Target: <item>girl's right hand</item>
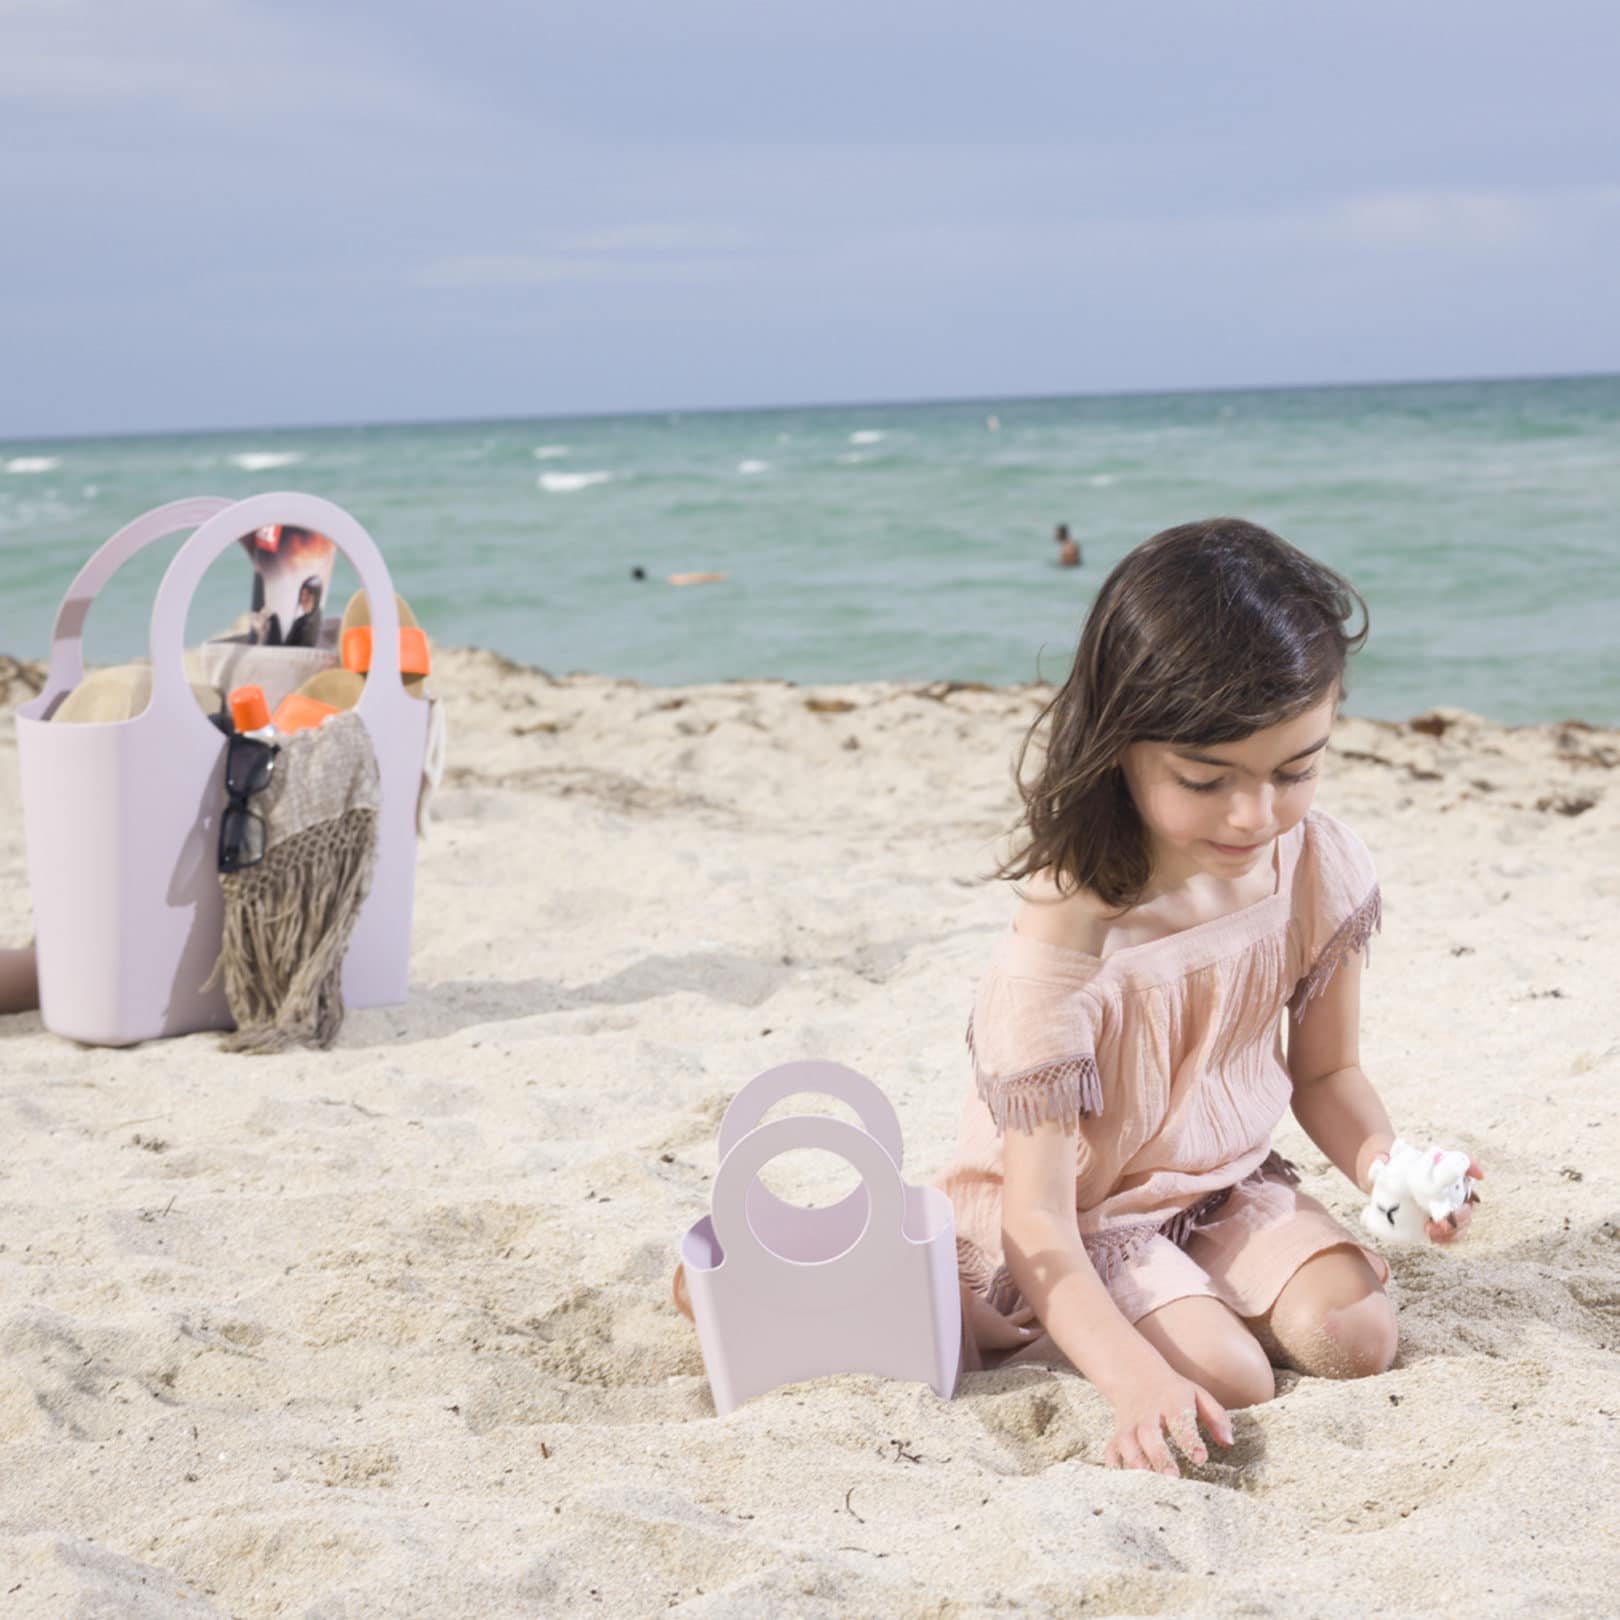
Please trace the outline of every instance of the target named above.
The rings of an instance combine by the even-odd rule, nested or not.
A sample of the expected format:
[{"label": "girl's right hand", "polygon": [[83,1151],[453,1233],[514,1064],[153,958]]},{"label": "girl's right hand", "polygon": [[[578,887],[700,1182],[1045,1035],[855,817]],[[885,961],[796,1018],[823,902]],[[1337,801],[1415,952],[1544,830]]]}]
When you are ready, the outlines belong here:
[{"label": "girl's right hand", "polygon": [[1155,1471],[1176,1478],[1181,1473],[1165,1441],[1166,1431],[1189,1462],[1202,1466],[1209,1457],[1196,1426],[1200,1417],[1217,1445],[1230,1446],[1235,1438],[1227,1411],[1205,1389],[1174,1371],[1162,1358],[1157,1358],[1109,1393],[1116,1420],[1116,1431],[1105,1451],[1105,1466]]}]

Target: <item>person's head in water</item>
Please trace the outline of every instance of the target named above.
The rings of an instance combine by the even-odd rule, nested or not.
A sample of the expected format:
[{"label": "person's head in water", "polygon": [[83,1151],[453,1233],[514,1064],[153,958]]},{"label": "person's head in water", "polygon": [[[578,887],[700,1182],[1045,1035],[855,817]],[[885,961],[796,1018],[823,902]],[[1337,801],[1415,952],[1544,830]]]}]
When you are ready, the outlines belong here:
[{"label": "person's head in water", "polygon": [[303,614],[309,614],[319,610],[322,594],[322,583],[319,576],[313,575],[306,578],[300,586],[298,602],[299,612]]},{"label": "person's head in water", "polygon": [[[1130,552],[1110,573],[1086,616],[1069,676],[1025,736],[1016,771],[1024,808],[1021,846],[998,875],[1018,880],[1048,869],[1063,892],[1084,888],[1115,908],[1137,904],[1152,874],[1154,852],[1217,804],[1213,762],[1196,758],[1215,749],[1228,754],[1256,734],[1289,727],[1310,732],[1270,785],[1271,822],[1282,832],[1304,815],[1316,785],[1319,747],[1344,692],[1346,660],[1367,638],[1366,603],[1343,577],[1256,524],[1217,517],[1164,530]],[[1038,733],[1043,744],[1028,779],[1023,769]]]},{"label": "person's head in water", "polygon": [[1056,526],[1054,537],[1055,542],[1059,544],[1066,544],[1070,539],[1069,526],[1065,523],[1061,523]]},{"label": "person's head in water", "polygon": [[646,571],[644,567],[638,565],[631,568],[631,576],[633,580],[644,581],[647,577]]}]

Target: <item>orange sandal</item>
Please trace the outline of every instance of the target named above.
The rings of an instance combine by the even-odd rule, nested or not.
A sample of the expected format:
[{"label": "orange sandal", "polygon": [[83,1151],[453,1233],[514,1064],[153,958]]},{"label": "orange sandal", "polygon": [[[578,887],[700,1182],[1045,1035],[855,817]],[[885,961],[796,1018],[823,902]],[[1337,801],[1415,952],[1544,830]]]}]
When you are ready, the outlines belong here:
[{"label": "orange sandal", "polygon": [[[271,720],[276,732],[285,734],[317,726],[333,715],[357,706],[372,662],[372,632],[369,608],[363,589],[351,597],[343,616],[340,643],[341,668],[320,671],[282,700]],[[400,670],[405,691],[414,698],[423,699],[426,679],[431,672],[429,643],[404,598],[395,594],[400,627]]]},{"label": "orange sandal", "polygon": [[[402,682],[410,696],[421,698],[426,679],[431,672],[431,659],[428,641],[405,600],[396,593],[396,606],[400,625],[399,640],[399,659]],[[340,657],[344,670],[364,674],[369,672],[372,659],[372,628],[369,607],[365,591],[356,591],[345,608],[340,635]]]},{"label": "orange sandal", "polygon": [[283,699],[274,712],[271,723],[278,733],[286,734],[316,727],[333,715],[354,708],[364,691],[364,676],[345,669],[328,669],[316,674]]}]

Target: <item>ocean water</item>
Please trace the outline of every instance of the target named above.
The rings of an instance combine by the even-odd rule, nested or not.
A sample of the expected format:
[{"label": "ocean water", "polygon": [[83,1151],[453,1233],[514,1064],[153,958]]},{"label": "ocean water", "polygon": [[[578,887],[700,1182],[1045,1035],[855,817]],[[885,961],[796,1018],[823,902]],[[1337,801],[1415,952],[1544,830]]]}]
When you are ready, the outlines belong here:
[{"label": "ocean water", "polygon": [[[1349,576],[1369,602],[1373,636],[1352,670],[1352,712],[1400,719],[1445,702],[1514,724],[1570,717],[1620,724],[1620,377],[1224,392],[235,432],[0,444],[0,651],[43,657],[55,604],[81,562],[101,540],[143,509],[183,495],[307,489],[348,507],[382,544],[398,585],[437,641],[486,646],[556,672],[587,670],[669,684],[741,678],[1023,681],[1064,676],[1087,604],[1112,563],[1156,529],[1199,516],[1236,513],[1267,525]],[[172,546],[129,564],[90,615],[87,653],[101,662],[143,653],[151,599]],[[190,614],[194,640],[227,622],[247,603],[247,563],[233,552],[214,567]],[[1085,548],[1082,570],[1058,570],[1051,530],[1065,520]],[[724,570],[726,582],[678,590],[662,582],[670,572]]]}]

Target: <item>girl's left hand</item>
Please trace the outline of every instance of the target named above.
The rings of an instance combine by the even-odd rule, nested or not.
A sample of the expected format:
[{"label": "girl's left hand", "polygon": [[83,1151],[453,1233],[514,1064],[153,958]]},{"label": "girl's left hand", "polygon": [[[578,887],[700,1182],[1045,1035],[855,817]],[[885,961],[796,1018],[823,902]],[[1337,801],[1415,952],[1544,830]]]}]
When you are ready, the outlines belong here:
[{"label": "girl's left hand", "polygon": [[[1425,1232],[1429,1241],[1438,1244],[1450,1244],[1463,1235],[1472,1219],[1475,1205],[1479,1200],[1475,1191],[1470,1188],[1470,1200],[1443,1220],[1426,1222]],[[1482,1179],[1485,1173],[1470,1156],[1467,1175],[1474,1180]]]}]

